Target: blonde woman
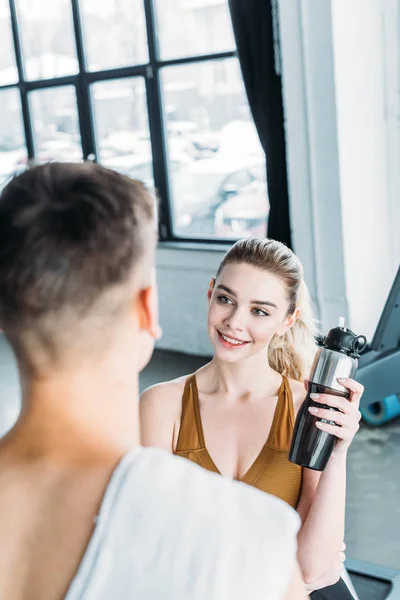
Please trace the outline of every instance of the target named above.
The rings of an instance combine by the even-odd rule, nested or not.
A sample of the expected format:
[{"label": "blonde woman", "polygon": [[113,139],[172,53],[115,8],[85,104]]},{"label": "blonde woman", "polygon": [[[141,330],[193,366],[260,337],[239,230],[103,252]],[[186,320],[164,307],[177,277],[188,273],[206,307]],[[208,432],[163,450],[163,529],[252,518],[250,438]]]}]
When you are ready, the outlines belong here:
[{"label": "blonde woman", "polygon": [[[350,390],[350,401],[332,396],[322,395],[315,401],[339,408],[335,416],[336,426],[318,422],[320,428],[336,436],[337,442],[327,467],[323,473],[299,467],[287,460],[296,414],[305,397],[305,379],[316,351],[315,328],[309,296],[304,280],[302,265],[293,252],[280,242],[267,239],[250,238],[238,241],[226,254],[208,290],[208,332],[214,351],[213,360],[193,374],[153,386],[143,393],[141,404],[142,441],[144,445],[158,446],[188,459],[209,470],[253,486],[284,500],[298,511],[302,524],[298,537],[298,557],[304,579],[313,593],[311,597],[331,600],[352,597],[339,575],[344,557],[343,552],[347,450],[359,426],[360,414],[358,409],[363,387],[351,379],[342,383]],[[331,419],[332,412],[319,408],[317,417]]]}]

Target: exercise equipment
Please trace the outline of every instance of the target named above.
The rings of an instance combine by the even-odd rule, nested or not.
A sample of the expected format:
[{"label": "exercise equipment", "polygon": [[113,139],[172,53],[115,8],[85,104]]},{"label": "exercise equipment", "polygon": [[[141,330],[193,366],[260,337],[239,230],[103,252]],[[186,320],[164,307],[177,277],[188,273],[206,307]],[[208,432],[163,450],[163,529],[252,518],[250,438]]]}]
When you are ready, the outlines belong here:
[{"label": "exercise equipment", "polygon": [[400,416],[400,266],[386,302],[371,343],[361,356],[357,376],[357,380],[364,385],[365,390],[361,400],[360,409],[363,417],[368,424],[377,426],[388,422]]},{"label": "exercise equipment", "polygon": [[393,569],[377,565],[363,561],[348,559],[346,562],[346,567],[350,576],[353,585],[360,600],[400,600],[400,571]]}]

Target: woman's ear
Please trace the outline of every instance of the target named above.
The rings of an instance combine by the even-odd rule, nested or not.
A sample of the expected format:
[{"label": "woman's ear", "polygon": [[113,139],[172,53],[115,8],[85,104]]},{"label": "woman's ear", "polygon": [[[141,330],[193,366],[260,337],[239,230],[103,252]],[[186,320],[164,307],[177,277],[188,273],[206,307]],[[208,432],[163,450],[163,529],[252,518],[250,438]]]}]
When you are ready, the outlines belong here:
[{"label": "woman's ear", "polygon": [[212,277],[210,281],[210,282],[207,294],[208,299],[210,302],[211,298],[214,288],[216,279],[214,278],[216,277]]},{"label": "woman's ear", "polygon": [[275,335],[282,336],[291,328],[292,328],[295,323],[298,319],[300,314],[300,309],[298,306],[290,316],[286,318],[280,329],[275,333],[277,334]]}]

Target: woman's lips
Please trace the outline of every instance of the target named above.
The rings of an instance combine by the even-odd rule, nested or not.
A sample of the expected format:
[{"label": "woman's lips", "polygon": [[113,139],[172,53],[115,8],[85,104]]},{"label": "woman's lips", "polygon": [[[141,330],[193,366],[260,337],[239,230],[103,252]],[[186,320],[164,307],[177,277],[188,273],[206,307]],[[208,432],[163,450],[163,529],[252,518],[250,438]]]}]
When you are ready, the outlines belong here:
[{"label": "woman's lips", "polygon": [[248,341],[240,340],[231,336],[226,335],[217,330],[218,335],[219,339],[223,346],[229,349],[236,349],[241,348],[249,343]]}]

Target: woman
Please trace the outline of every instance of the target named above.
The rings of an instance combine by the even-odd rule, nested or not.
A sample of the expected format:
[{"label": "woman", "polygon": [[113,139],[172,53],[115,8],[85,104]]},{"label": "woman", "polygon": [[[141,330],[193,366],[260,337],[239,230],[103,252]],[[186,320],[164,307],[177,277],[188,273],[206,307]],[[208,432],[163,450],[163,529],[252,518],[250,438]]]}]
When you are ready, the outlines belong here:
[{"label": "woman", "polygon": [[[323,473],[299,467],[287,460],[296,414],[305,397],[304,380],[307,376],[316,350],[314,325],[310,301],[299,259],[284,245],[274,240],[251,238],[238,241],[227,253],[209,287],[208,331],[214,351],[214,358],[194,374],[154,386],[143,393],[141,404],[141,421],[143,444],[161,447],[222,475],[242,481],[281,498],[296,508],[302,520],[298,541],[298,557],[306,583],[314,590],[324,588],[323,592],[314,592],[313,598],[351,598],[346,586],[338,579],[337,564],[343,560],[343,550],[347,450],[359,426],[360,414],[358,408],[363,387],[351,379],[341,383],[350,390],[350,401],[335,396],[321,395],[313,400],[340,409],[335,414],[336,426],[318,421],[318,427],[336,436],[337,442],[327,467]],[[332,419],[331,411],[319,408],[317,417]]]}]

